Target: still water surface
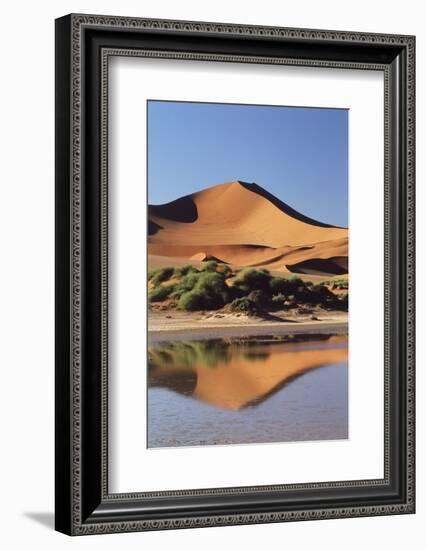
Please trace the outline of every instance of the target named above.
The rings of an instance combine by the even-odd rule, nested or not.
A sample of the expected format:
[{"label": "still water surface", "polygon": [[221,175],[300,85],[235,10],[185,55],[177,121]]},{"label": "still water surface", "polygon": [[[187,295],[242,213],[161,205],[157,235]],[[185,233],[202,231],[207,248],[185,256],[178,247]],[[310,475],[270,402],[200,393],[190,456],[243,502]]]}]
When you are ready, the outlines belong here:
[{"label": "still water surface", "polygon": [[256,337],[158,343],[149,346],[148,377],[148,447],[170,447],[346,439],[348,436],[348,353],[346,336],[316,335],[307,337],[295,336],[289,337]]}]

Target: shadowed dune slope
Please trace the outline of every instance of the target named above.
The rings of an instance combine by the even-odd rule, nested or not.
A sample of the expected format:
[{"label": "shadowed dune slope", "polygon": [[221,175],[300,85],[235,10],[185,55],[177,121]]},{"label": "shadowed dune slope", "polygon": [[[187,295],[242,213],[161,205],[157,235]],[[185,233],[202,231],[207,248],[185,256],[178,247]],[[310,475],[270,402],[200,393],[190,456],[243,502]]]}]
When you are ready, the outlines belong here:
[{"label": "shadowed dune slope", "polygon": [[199,260],[211,257],[236,266],[264,266],[275,270],[286,271],[315,272],[315,266],[319,264],[321,273],[345,273],[347,269],[348,241],[348,230],[313,220],[297,212],[256,184],[229,182],[214,186],[164,205],[148,206],[148,250],[149,254]]}]

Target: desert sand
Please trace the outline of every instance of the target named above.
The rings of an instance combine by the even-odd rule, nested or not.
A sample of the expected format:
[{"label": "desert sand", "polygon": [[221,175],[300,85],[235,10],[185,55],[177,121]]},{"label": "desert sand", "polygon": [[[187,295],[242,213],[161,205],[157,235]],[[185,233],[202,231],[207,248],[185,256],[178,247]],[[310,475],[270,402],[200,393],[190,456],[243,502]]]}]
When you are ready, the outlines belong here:
[{"label": "desert sand", "polygon": [[168,264],[176,265],[180,262],[187,263],[199,263],[206,259],[214,259],[235,266],[257,266],[284,273],[288,272],[321,276],[344,275],[348,270],[348,229],[326,224],[306,217],[272,195],[258,185],[235,181],[219,184],[163,205],[150,205],[148,211],[148,253],[159,263],[158,258],[169,258]]},{"label": "desert sand", "polygon": [[201,339],[246,336],[302,334],[346,334],[348,327],[348,317],[346,312],[327,312],[317,313],[317,320],[313,320],[308,316],[292,316],[287,312],[278,313],[273,319],[254,317],[241,314],[228,314],[221,312],[206,312],[198,313],[173,310],[174,311],[149,311],[149,334],[148,339],[150,344],[165,341],[174,341],[184,339],[190,339],[194,340]]}]

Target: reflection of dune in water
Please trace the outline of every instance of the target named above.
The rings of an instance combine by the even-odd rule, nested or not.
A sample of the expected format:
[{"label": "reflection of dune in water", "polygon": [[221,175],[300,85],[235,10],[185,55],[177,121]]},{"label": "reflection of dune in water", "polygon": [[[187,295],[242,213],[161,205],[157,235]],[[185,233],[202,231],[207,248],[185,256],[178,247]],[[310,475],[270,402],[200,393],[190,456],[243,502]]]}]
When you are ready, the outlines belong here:
[{"label": "reflection of dune in water", "polygon": [[217,340],[190,342],[178,342],[155,346],[149,350],[148,386],[166,388],[220,408],[235,410],[257,405],[300,376],[313,369],[326,365],[346,363],[348,356],[346,337],[327,337],[324,339],[296,344],[285,342],[261,341],[232,343]]}]

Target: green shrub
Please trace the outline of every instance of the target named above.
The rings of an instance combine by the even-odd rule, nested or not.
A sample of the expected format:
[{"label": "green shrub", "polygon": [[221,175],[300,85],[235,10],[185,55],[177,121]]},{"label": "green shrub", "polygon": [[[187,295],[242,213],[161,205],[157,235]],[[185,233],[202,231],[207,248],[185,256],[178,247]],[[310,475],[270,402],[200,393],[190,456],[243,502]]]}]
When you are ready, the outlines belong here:
[{"label": "green shrub", "polygon": [[160,284],[153,289],[149,291],[148,296],[148,300],[150,303],[153,302],[157,302],[165,300],[173,291],[174,289],[174,285],[170,285],[166,286]]},{"label": "green shrub", "polygon": [[214,309],[222,307],[228,300],[229,291],[225,282],[225,278],[222,273],[212,272],[206,272],[201,274],[195,286],[194,290],[204,295],[205,307],[207,309]]},{"label": "green shrub", "polygon": [[154,269],[149,271],[148,272],[148,280],[151,280],[155,275],[158,271],[158,269]]},{"label": "green shrub", "polygon": [[291,289],[291,283],[289,283],[286,279],[279,277],[274,277],[270,279],[269,285],[270,289],[273,294],[287,294]]},{"label": "green shrub", "polygon": [[216,269],[226,277],[228,277],[232,275],[232,270],[229,265],[223,263],[219,263]]},{"label": "green shrub", "polygon": [[176,296],[179,294],[178,308],[188,310],[211,309],[218,309],[228,302],[229,294],[228,288],[225,282],[225,278],[222,273],[212,272],[202,272],[200,273],[187,275],[182,282],[183,286],[177,284],[174,293]]},{"label": "green shrub", "polygon": [[191,311],[205,309],[205,303],[203,294],[195,290],[191,290],[191,291],[183,293],[180,297],[177,305],[178,309],[181,309]]},{"label": "green shrub", "polygon": [[335,288],[342,289],[348,289],[349,287],[349,282],[346,280],[340,279],[334,281]]},{"label": "green shrub", "polygon": [[149,280],[156,286],[162,282],[163,282],[169,279],[173,276],[174,272],[174,268],[172,267],[166,267],[162,268],[159,268],[149,272],[148,275],[148,280]]},{"label": "green shrub", "polygon": [[224,301],[222,297],[204,293],[194,289],[194,290],[184,293],[180,297],[177,305],[178,309],[188,310],[192,311],[201,310],[207,310],[218,309],[224,305]]},{"label": "green shrub", "polygon": [[289,281],[291,281],[304,284],[303,283],[302,279],[299,276],[295,275],[290,275],[288,278]]},{"label": "green shrub", "polygon": [[171,294],[170,293],[170,297],[174,299],[179,300],[182,295],[186,292],[189,292],[186,290],[181,289],[183,288],[175,288]]},{"label": "green shrub", "polygon": [[347,293],[342,293],[338,298],[341,303],[346,305],[347,306],[348,306],[349,300],[349,294]]},{"label": "green shrub", "polygon": [[269,294],[262,290],[253,290],[255,291],[251,291],[247,297],[254,303],[259,310],[263,309],[267,309],[270,306],[271,302]]},{"label": "green shrub", "polygon": [[272,297],[272,302],[274,306],[281,306],[283,305],[285,300],[286,300],[286,296],[284,294],[280,293],[275,295]]},{"label": "green shrub", "polygon": [[183,292],[192,290],[195,286],[197,284],[198,280],[201,275],[201,272],[195,271],[197,272],[190,272],[182,278],[181,279],[181,280],[176,283],[175,288],[176,291],[183,291]]},{"label": "green shrub", "polygon": [[330,286],[333,289],[340,289],[344,290],[349,288],[349,281],[345,279],[332,279],[330,280],[322,281],[322,282],[318,284]]},{"label": "green shrub", "polygon": [[221,292],[227,289],[224,278],[223,274],[215,272],[204,272],[199,275],[195,288],[202,291],[217,293]]},{"label": "green shrub", "polygon": [[327,287],[320,283],[315,285],[314,285],[310,288],[311,298],[311,303],[316,304],[324,303],[327,299],[331,293],[330,292]]},{"label": "green shrub", "polygon": [[347,293],[343,293],[339,295],[333,295],[333,298],[326,302],[323,306],[327,309],[332,309],[344,311],[348,311],[349,301],[349,294]]},{"label": "green shrub", "polygon": [[258,310],[255,304],[250,299],[246,297],[241,297],[243,298],[238,298],[232,301],[230,305],[232,311],[236,312],[245,313],[252,315],[256,314]]},{"label": "green shrub", "polygon": [[190,272],[174,285],[173,297],[179,298],[184,294],[193,290],[196,290],[200,293],[209,293],[215,295],[225,291],[227,288],[224,281],[224,277],[222,274],[214,272],[197,271],[195,272]]},{"label": "green shrub", "polygon": [[190,273],[194,273],[198,272],[197,268],[189,264],[183,266],[174,268],[174,276],[181,278],[189,274]]},{"label": "green shrub", "polygon": [[318,285],[314,285],[310,288],[310,292],[314,294],[323,298],[327,298],[334,297],[334,294],[325,286],[321,284],[316,284]]},{"label": "green shrub", "polygon": [[273,277],[270,281],[269,285],[270,289],[273,294],[277,294],[281,293],[287,296],[291,294],[301,295],[305,293],[307,288],[304,282],[298,277],[294,277],[289,279],[278,277]]},{"label": "green shrub", "polygon": [[238,287],[243,290],[247,292],[255,290],[264,290],[268,289],[271,276],[268,270],[264,269],[249,268],[245,268],[237,274],[234,280],[234,286]]},{"label": "green shrub", "polygon": [[310,289],[310,298],[309,303],[314,304],[318,304],[326,309],[342,309],[337,296],[324,285],[320,284],[315,284]]},{"label": "green shrub", "polygon": [[214,260],[210,260],[203,262],[203,263],[202,267],[203,271],[214,272],[216,271],[218,266],[218,262]]}]

